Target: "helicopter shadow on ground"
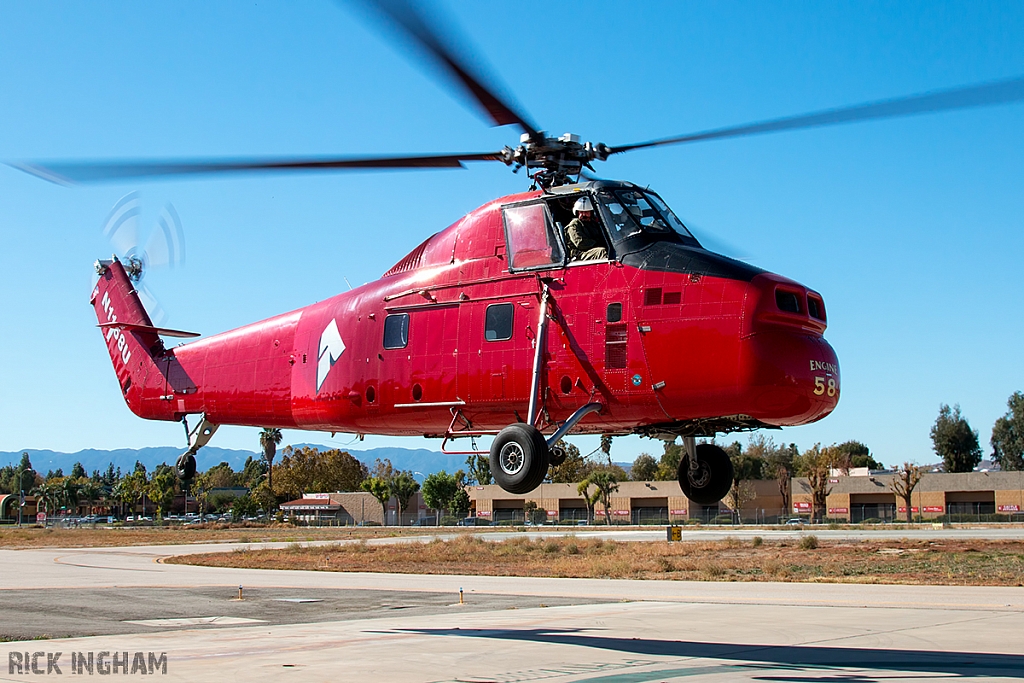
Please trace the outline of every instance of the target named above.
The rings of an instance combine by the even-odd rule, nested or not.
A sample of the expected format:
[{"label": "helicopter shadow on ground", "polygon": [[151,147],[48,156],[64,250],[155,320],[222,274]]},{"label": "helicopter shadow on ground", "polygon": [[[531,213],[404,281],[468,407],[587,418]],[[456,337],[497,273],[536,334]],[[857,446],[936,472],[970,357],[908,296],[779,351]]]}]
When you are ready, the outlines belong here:
[{"label": "helicopter shadow on ground", "polygon": [[[397,629],[403,632],[425,635],[471,637],[577,646],[637,655],[711,659],[740,662],[752,668],[781,669],[847,669],[910,672],[967,677],[1005,677],[1024,678],[1024,655],[916,650],[789,645],[730,644],[709,642],[610,637],[573,629]],[[873,677],[815,678],[795,677],[784,675],[757,676],[756,680],[784,681],[835,680],[873,680]]]}]

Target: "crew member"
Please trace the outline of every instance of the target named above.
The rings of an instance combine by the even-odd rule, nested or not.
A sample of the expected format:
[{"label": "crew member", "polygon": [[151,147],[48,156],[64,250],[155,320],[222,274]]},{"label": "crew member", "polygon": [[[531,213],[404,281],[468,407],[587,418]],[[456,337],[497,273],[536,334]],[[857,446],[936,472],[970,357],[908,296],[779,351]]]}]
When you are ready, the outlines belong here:
[{"label": "crew member", "polygon": [[585,196],[577,200],[574,205],[573,210],[575,217],[566,227],[565,231],[569,247],[571,260],[604,260],[608,258],[608,253],[606,249],[599,225],[594,215],[594,207],[590,198]]}]

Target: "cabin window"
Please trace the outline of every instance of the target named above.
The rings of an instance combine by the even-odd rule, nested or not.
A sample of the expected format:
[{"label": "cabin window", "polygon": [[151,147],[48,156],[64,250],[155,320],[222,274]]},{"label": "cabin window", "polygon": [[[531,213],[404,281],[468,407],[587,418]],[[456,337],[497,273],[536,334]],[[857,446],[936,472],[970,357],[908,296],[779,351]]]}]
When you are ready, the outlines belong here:
[{"label": "cabin window", "polygon": [[398,314],[386,316],[384,323],[384,336],[383,345],[385,349],[400,349],[406,347],[408,343],[409,325],[409,314]]},{"label": "cabin window", "polygon": [[622,303],[610,303],[607,307],[607,313],[606,318],[608,323],[617,323],[621,321],[622,317]]},{"label": "cabin window", "polygon": [[512,303],[504,303],[500,304],[495,304],[487,307],[485,318],[485,340],[490,341],[499,341],[511,339],[513,328],[513,319],[514,307]]},{"label": "cabin window", "polygon": [[536,269],[547,268],[563,264],[564,252],[560,241],[556,235],[548,209],[544,202],[506,207],[503,212],[505,229],[510,259],[509,264],[510,270]]}]

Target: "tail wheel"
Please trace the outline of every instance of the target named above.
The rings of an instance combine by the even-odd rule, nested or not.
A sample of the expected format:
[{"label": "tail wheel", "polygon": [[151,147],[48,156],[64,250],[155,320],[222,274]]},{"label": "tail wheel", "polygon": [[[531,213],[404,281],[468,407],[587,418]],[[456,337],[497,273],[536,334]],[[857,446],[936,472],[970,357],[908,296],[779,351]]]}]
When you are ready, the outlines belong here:
[{"label": "tail wheel", "polygon": [[726,452],[721,448],[712,444],[700,444],[695,447],[697,466],[691,469],[689,455],[684,455],[679,464],[678,473],[679,484],[685,496],[698,504],[711,505],[725,497],[732,485],[734,476],[732,464]]},{"label": "tail wheel", "polygon": [[496,483],[509,493],[522,494],[531,491],[540,485],[547,473],[549,461],[549,452],[543,435],[535,428],[524,423],[517,423],[507,427],[500,432],[491,445],[490,454],[490,469]]},{"label": "tail wheel", "polygon": [[564,463],[566,456],[566,450],[561,446],[554,446],[549,449],[549,466],[558,466]]},{"label": "tail wheel", "polygon": [[194,479],[197,469],[195,456],[191,453],[187,452],[177,459],[175,470],[178,478],[184,481],[188,481]]}]

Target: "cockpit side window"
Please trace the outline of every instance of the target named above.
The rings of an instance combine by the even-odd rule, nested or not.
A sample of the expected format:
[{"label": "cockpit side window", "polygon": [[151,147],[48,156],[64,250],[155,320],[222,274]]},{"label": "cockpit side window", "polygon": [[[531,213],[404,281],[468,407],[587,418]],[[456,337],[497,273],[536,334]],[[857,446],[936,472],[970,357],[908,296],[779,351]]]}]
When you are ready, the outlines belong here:
[{"label": "cockpit side window", "polygon": [[503,213],[509,257],[510,270],[527,270],[549,268],[562,265],[564,258],[564,252],[560,238],[557,236],[546,204],[543,201],[505,207]]}]

